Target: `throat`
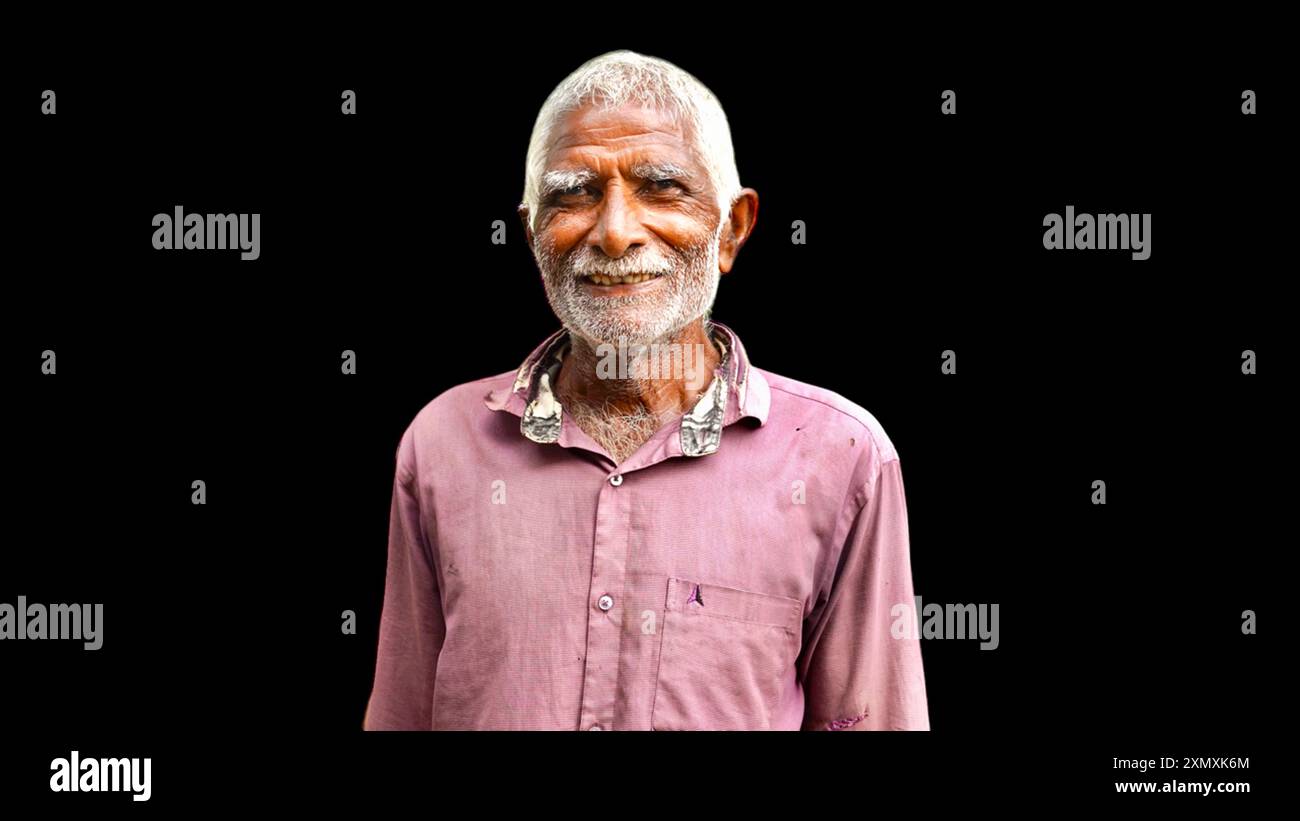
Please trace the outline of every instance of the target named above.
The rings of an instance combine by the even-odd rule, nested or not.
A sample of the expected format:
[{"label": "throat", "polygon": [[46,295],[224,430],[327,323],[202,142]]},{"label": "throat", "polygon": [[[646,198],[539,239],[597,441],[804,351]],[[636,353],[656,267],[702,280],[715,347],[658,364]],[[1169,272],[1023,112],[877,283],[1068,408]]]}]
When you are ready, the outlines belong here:
[{"label": "throat", "polygon": [[680,416],[680,412],[666,412],[656,415],[642,405],[630,409],[616,409],[606,406],[594,406],[580,401],[565,405],[565,414],[606,451],[614,460],[616,464],[621,464],[634,453],[662,427]]}]

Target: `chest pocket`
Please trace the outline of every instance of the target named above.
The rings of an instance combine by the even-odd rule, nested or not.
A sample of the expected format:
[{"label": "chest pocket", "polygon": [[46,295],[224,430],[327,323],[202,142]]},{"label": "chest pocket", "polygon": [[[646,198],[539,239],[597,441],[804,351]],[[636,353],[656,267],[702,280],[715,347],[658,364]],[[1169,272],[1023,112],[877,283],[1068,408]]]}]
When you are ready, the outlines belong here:
[{"label": "chest pocket", "polygon": [[799,650],[802,604],[798,599],[675,577],[668,580],[651,724],[654,730],[767,730],[782,688],[792,670]]}]

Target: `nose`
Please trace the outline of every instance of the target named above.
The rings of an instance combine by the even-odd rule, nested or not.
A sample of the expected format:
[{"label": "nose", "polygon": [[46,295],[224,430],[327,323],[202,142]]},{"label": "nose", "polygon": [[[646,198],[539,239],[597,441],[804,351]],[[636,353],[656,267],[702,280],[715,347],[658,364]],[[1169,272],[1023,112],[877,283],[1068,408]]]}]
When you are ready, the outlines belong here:
[{"label": "nose", "polygon": [[648,234],[641,222],[641,212],[637,203],[624,186],[612,182],[602,200],[597,221],[589,235],[588,244],[599,247],[609,258],[620,258],[630,249],[645,245],[648,240]]}]

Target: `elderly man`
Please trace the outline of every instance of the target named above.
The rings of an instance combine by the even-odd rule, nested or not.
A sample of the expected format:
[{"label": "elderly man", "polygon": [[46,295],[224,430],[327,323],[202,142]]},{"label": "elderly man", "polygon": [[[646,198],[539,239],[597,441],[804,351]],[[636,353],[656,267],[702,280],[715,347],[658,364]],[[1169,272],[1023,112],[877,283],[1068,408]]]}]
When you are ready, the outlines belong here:
[{"label": "elderly man", "polygon": [[366,729],[814,730],[929,729],[921,654],[914,630],[897,630],[896,605],[913,605],[905,497],[897,452],[874,416],[840,395],[753,367],[735,331],[708,318],[719,282],[755,226],[759,196],[739,183],[727,120],[718,100],[697,79],[663,60],[621,50],[594,58],[565,79],[545,101],[531,135],[521,218],[560,327],[514,370],[449,389],[424,407],[400,439],[392,501],[386,586],[375,681],[364,723]]}]

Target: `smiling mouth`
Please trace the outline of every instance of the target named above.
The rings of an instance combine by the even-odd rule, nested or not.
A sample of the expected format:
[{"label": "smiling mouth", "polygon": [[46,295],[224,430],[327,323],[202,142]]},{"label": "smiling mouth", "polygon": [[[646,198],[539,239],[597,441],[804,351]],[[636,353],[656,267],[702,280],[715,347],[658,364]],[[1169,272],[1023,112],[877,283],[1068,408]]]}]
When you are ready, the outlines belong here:
[{"label": "smiling mouth", "polygon": [[663,274],[637,274],[621,276],[609,276],[597,274],[582,277],[583,281],[593,284],[605,286],[628,284],[637,284],[659,278]]}]

